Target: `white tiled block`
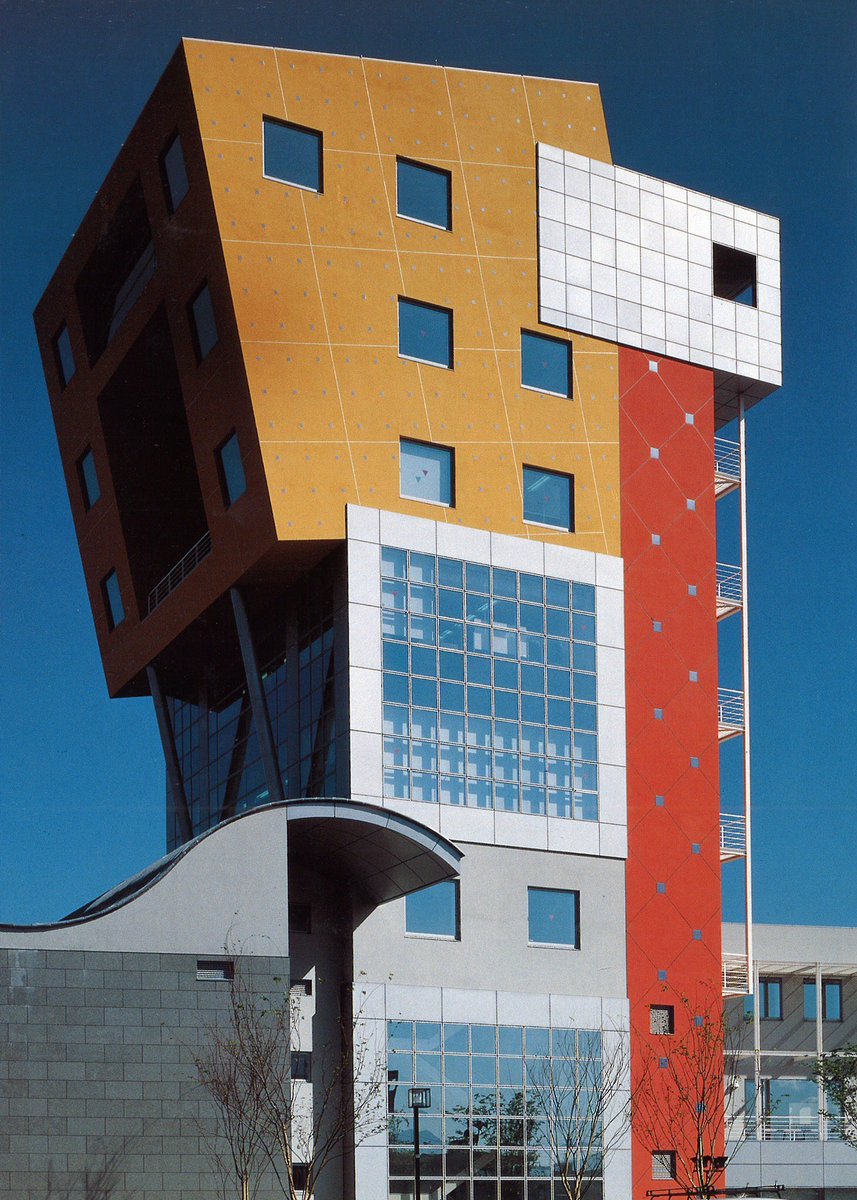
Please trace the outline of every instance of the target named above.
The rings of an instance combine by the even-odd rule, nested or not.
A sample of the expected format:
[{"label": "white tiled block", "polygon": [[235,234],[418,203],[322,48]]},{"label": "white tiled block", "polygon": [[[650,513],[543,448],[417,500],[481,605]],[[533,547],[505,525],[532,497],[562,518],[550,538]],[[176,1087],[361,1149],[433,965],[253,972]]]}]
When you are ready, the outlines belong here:
[{"label": "white tiled block", "polygon": [[617,303],[617,321],[620,327],[624,329],[640,331],[642,319],[641,306],[628,301],[620,300]]},{"label": "white tiled block", "polygon": [[665,297],[664,284],[659,281],[643,278],[641,285],[641,301],[644,306],[663,310],[665,307]]},{"label": "white tiled block", "polygon": [[779,315],[781,310],[779,289],[766,285],[760,284],[757,289],[757,306],[760,312]]},{"label": "white tiled block", "polygon": [[640,241],[643,248],[661,252],[664,250],[664,230],[663,225],[643,218],[640,223]]},{"label": "white tiled block", "polygon": [[640,304],[641,300],[641,275],[625,271],[616,271],[616,293],[619,298]]},{"label": "white tiled block", "polygon": [[609,765],[602,765],[599,771],[600,780],[599,791],[599,814],[602,822],[611,825],[624,825],[627,820],[627,781],[625,768]]},{"label": "white tiled block", "polygon": [[599,701],[603,704],[623,707],[625,702],[625,654],[622,649],[610,646],[600,645],[597,647],[598,693]]},{"label": "white tiled block", "polygon": [[566,166],[571,166],[581,170],[590,171],[591,160],[587,157],[568,150],[563,151],[563,160]]},{"label": "white tiled block", "polygon": [[[440,829],[440,805],[388,797],[383,799],[383,807],[402,814],[439,833]],[[366,796],[354,794],[351,799],[360,800],[366,800]],[[377,799],[373,801],[366,801],[377,803]]]},{"label": "white tiled block", "polygon": [[596,583],[596,568],[597,556],[593,552],[546,542],[543,546],[544,554],[542,571],[545,575],[563,579],[592,584]]},{"label": "white tiled block", "polygon": [[440,523],[437,527],[437,553],[442,556],[460,558],[483,563],[490,563],[491,543],[492,536],[489,531]]},{"label": "white tiled block", "polygon": [[350,604],[348,608],[349,650],[349,660],[352,667],[357,666],[378,670],[381,668],[381,624],[380,610],[374,606]]},{"label": "white tiled block", "polygon": [[346,508],[347,530],[348,538],[378,544],[379,540],[379,510],[363,506],[348,504]]},{"label": "white tiled block", "polygon": [[[629,346],[642,348],[643,344],[643,338],[640,330],[631,330],[620,327],[617,330],[617,336],[616,340],[622,344]],[[663,352],[653,345],[651,348],[653,352]]]},{"label": "white tiled block", "polygon": [[637,172],[615,165],[614,170],[617,185],[621,184],[635,188],[639,188],[641,176]]},{"label": "white tiled block", "polygon": [[662,309],[656,309],[643,306],[642,311],[642,334],[646,345],[648,346],[650,338],[665,339],[666,335],[666,316]]},{"label": "white tiled block", "polygon": [[639,184],[641,192],[645,191],[656,195],[663,196],[664,192],[664,181],[656,178],[645,175],[639,175]]},{"label": "white tiled block", "polygon": [[561,251],[564,247],[565,228],[564,223],[557,220],[552,220],[540,215],[539,224],[539,239],[540,247]]},{"label": "white tiled block", "polygon": [[599,176],[610,179],[614,179],[614,168],[612,163],[606,163],[596,159],[588,159],[590,174],[594,176]]},{"label": "white tiled block", "polygon": [[598,856],[600,843],[598,822],[571,820],[563,818],[548,818],[548,850],[564,853]]},{"label": "white tiled block", "polygon": [[358,1194],[366,1200],[386,1200],[388,1195],[387,1156],[387,1147],[364,1144],[357,1147],[355,1151],[355,1175]]},{"label": "white tiled block", "polygon": [[689,263],[698,265],[706,268],[710,271],[712,259],[711,241],[706,238],[689,233],[688,238],[688,252],[687,256]]},{"label": "white tiled block", "polygon": [[442,1018],[445,1022],[484,1024],[497,1024],[497,992],[465,989],[442,988]]},{"label": "white tiled block", "polygon": [[713,308],[712,297],[700,294],[692,291],[689,296],[689,313],[691,320],[699,322],[706,322],[710,325],[713,313]]},{"label": "white tiled block", "polygon": [[586,200],[590,200],[590,188],[589,184],[590,176],[588,168],[583,169],[573,166],[566,166],[564,173],[564,189],[566,196]]},{"label": "white tiled block", "polygon": [[627,828],[623,825],[600,824],[600,852],[602,856],[621,858],[627,858],[628,848]]},{"label": "white tiled block", "polygon": [[599,713],[599,762],[605,764],[625,767],[626,763],[626,736],[624,714],[622,710],[605,706]]},{"label": "white tiled block", "polygon": [[601,1029],[601,997],[586,997],[551,994],[550,1001],[551,1024],[554,1028]]},{"label": "white tiled block", "polygon": [[498,567],[519,570],[536,574],[544,574],[545,544],[537,540],[530,540],[492,532],[490,539],[491,564]]},{"label": "white tiled block", "polygon": [[615,184],[613,178],[593,174],[590,178],[590,196],[592,203],[615,209]]},{"label": "white tiled block", "polygon": [[569,226],[565,227],[564,246],[566,253],[585,259],[591,259],[591,236],[589,231]]},{"label": "white tiled block", "polygon": [[381,712],[382,672],[359,667],[352,667],[349,672],[350,712],[351,729],[377,734],[381,734]]},{"label": "white tiled block", "polygon": [[646,190],[640,190],[640,215],[643,220],[654,223],[662,227],[664,222],[664,200],[662,194],[656,194]]},{"label": "white tiled block", "polygon": [[557,326],[563,328],[572,328],[567,323],[567,315],[564,309],[560,310],[541,304],[539,319],[542,323]]},{"label": "white tiled block", "polygon": [[782,370],[782,353],[780,345],[764,340],[760,340],[759,345],[759,361],[761,367],[778,372]]},{"label": "white tiled block", "polygon": [[686,260],[677,258],[670,256],[664,258],[665,267],[664,278],[667,285],[689,288],[689,265]]},{"label": "white tiled block", "polygon": [[617,212],[638,216],[640,212],[640,204],[639,187],[637,182],[632,186],[620,181],[617,172],[617,182],[615,191]]},{"label": "white tiled block", "polygon": [[779,219],[768,214],[756,212],[756,218],[757,230],[765,230],[779,235],[780,227],[780,223]]},{"label": "white tiled block", "polygon": [[606,1031],[628,1031],[630,1027],[629,1002],[626,997],[602,997],[602,1028]]},{"label": "white tiled block", "polygon": [[618,240],[639,246],[641,239],[641,225],[639,217],[626,213],[616,212],[616,235]]},{"label": "white tiled block", "polygon": [[619,1150],[606,1160],[604,1171],[604,1200],[625,1200],[633,1194],[631,1150]]},{"label": "white tiled block", "polygon": [[440,831],[443,836],[454,842],[460,841],[487,844],[494,844],[494,810],[484,810],[444,805],[440,805]]},{"label": "white tiled block", "polygon": [[693,350],[709,352],[713,351],[713,331],[710,321],[698,321],[691,319],[689,323],[689,345]]},{"label": "white tiled block", "polygon": [[733,330],[718,328],[716,325],[713,332],[714,342],[714,351],[715,355],[724,356],[734,359],[736,352],[736,336]]},{"label": "white tiled block", "polygon": [[354,1010],[361,1014],[362,1021],[367,1024],[375,1020],[382,1022],[386,1021],[386,1000],[385,985],[381,983],[363,980],[353,985],[354,1003]]},{"label": "white tiled block", "polygon": [[588,200],[566,196],[564,203],[564,218],[566,223],[580,228],[591,229],[591,210]]},{"label": "white tiled block", "polygon": [[705,210],[710,212],[712,199],[709,195],[687,190],[687,202],[689,206]]},{"label": "white tiled block", "polygon": [[616,235],[616,214],[612,208],[593,204],[591,211],[591,228],[593,232],[612,238]]},{"label": "white tiled block", "polygon": [[671,313],[667,313],[665,317],[666,325],[666,339],[668,343],[670,342],[680,344],[685,347],[689,345],[689,322],[687,317],[681,316]]},{"label": "white tiled block", "polygon": [[616,242],[616,264],[617,268],[639,274],[641,269],[640,264],[641,261],[639,244],[634,244],[627,242]]},{"label": "white tiled block", "polygon": [[741,222],[756,228],[756,211],[736,204],[733,207],[733,217],[736,222]]},{"label": "white tiled block", "polygon": [[571,331],[579,333],[588,334],[592,334],[592,321],[590,317],[585,317],[578,314],[567,311],[563,327]]},{"label": "white tiled block", "polygon": [[665,256],[659,251],[642,249],[640,256],[640,272],[644,278],[654,279],[662,282],[665,278]]},{"label": "white tiled block", "polygon": [[540,217],[561,223],[565,222],[565,203],[564,196],[556,192],[540,188],[538,200],[539,212]]},{"label": "white tiled block", "polygon": [[616,291],[616,268],[599,263],[592,263],[591,282],[592,290],[606,295],[615,297]]},{"label": "white tiled block", "polygon": [[617,341],[617,331],[615,321],[600,321],[594,318],[591,324],[591,332],[593,336],[613,342]]},{"label": "white tiled block", "polygon": [[714,212],[713,211],[711,221],[711,237],[714,242],[729,247],[734,245],[735,230],[734,225],[734,220]]},{"label": "white tiled block", "polygon": [[665,305],[667,313],[679,316],[687,317],[689,314],[689,294],[688,290],[670,285],[665,286]]},{"label": "white tiled block", "polygon": [[665,199],[664,204],[664,222],[667,227],[686,231],[688,228],[688,213],[687,204],[674,199]]},{"label": "white tiled block", "polygon": [[442,1020],[442,996],[440,987],[414,987],[388,983],[386,988],[387,1020],[403,1019],[438,1022]]},{"label": "white tiled block", "polygon": [[685,260],[688,258],[688,234],[681,230],[666,228],[664,238],[664,249],[666,254]]},{"label": "white tiled block", "polygon": [[[565,314],[565,283],[557,280],[542,278],[540,282],[540,296],[542,305],[560,314]],[[558,323],[563,323],[561,319]]]},{"label": "white tiled block", "polygon": [[689,235],[701,238],[708,242],[711,237],[711,219],[710,212],[696,207],[689,207],[687,211],[687,228]]},{"label": "white tiled block", "polygon": [[547,249],[543,247],[540,251],[539,260],[540,273],[547,279],[565,281],[565,272],[566,268],[565,255],[563,251]]},{"label": "white tiled block", "polygon": [[763,256],[758,256],[756,265],[757,279],[757,283],[772,286],[776,288],[780,288],[780,265],[779,261]]},{"label": "white tiled block", "polygon": [[591,294],[590,290],[570,285],[566,285],[566,305],[568,313],[591,319]]},{"label": "white tiled block", "polygon": [[540,160],[546,160],[555,161],[560,163],[564,163],[564,153],[561,149],[545,143],[538,143],[538,154]]},{"label": "white tiled block", "polygon": [[565,282],[580,287],[591,289],[592,283],[592,265],[590,260],[566,255],[564,256]]},{"label": "white tiled block", "polygon": [[562,163],[554,160],[544,159],[540,157],[538,175],[539,188],[545,188],[560,193],[564,192],[564,171]]},{"label": "white tiled block", "polygon": [[680,186],[664,181],[663,193],[666,200],[673,199],[685,204],[687,203],[687,190]]},{"label": "white tiled block", "polygon": [[605,265],[612,266],[616,266],[616,244],[614,239],[600,234],[593,233],[591,240],[591,252],[593,262],[597,262]]},{"label": "white tiled block", "polygon": [[735,226],[735,233],[734,244],[735,248],[755,255],[757,251],[757,236],[755,224],[750,225],[736,219]]},{"label": "white tiled block", "polygon": [[744,304],[735,304],[736,332],[740,335],[746,335],[758,339],[759,323],[759,313],[755,308]]},{"label": "white tiled block", "polygon": [[775,231],[759,228],[757,236],[758,240],[758,254],[779,261],[780,257],[780,244],[779,229]]},{"label": "white tiled block", "polygon": [[432,520],[383,511],[380,516],[380,537],[383,545],[390,545],[430,553],[436,553],[436,523]]},{"label": "white tiled block", "polygon": [[[615,331],[616,323],[616,300],[615,295],[604,295],[600,289],[593,292],[592,301],[592,310],[593,324],[598,323]],[[610,268],[601,268],[605,271],[610,271]]]},{"label": "white tiled block", "polygon": [[691,262],[688,269],[689,289],[712,298],[713,292],[713,275],[709,255],[709,260],[707,264],[699,264]]},{"label": "white tiled block", "polygon": [[726,201],[716,197],[711,197],[711,208],[712,214],[734,220],[734,205]]},{"label": "white tiled block", "polygon": [[599,588],[609,588],[621,591],[624,589],[624,560],[618,556],[603,554],[596,554],[595,558],[596,572],[596,581]]},{"label": "white tiled block", "polygon": [[758,313],[759,327],[759,336],[764,340],[777,343],[781,341],[781,323],[779,317],[775,315],[766,313]]},{"label": "white tiled block", "polygon": [[348,565],[348,580],[349,598],[351,602],[379,607],[381,596],[380,569],[380,547],[376,544],[349,540],[347,549]]},{"label": "white tiled block", "polygon": [[494,844],[529,849],[547,849],[547,822],[545,817],[496,810],[494,816]]},{"label": "white tiled block", "polygon": [[547,1026],[550,1022],[550,1001],[548,995],[504,992],[498,992],[496,996],[497,1008],[497,1022],[501,1025],[516,1025]]},{"label": "white tiled block", "polygon": [[597,636],[598,644],[602,646],[610,646],[623,649],[625,644],[624,623],[624,598],[623,593],[610,589],[602,588],[597,591],[596,605],[597,609]]},{"label": "white tiled block", "polygon": [[382,740],[380,735],[352,729],[350,739],[350,769],[351,789],[363,795],[374,794],[380,798],[382,791]]},{"label": "white tiled block", "polygon": [[713,307],[713,323],[715,327],[734,330],[736,319],[736,310],[737,306],[734,302],[723,299],[719,297],[713,297],[712,301]]}]

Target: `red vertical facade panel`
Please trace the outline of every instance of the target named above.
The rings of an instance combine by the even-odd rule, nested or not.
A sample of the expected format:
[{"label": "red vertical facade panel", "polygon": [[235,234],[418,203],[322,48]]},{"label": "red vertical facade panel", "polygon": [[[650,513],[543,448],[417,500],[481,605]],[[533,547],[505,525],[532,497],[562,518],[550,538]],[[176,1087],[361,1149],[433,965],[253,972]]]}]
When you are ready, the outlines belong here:
[{"label": "red vertical facade panel", "polygon": [[[719,849],[720,802],[717,704],[716,545],[713,373],[708,370],[623,347],[619,350],[622,549],[625,567],[628,806],[627,915],[628,975],[632,1038],[632,1077],[637,1082],[649,1064],[669,1055],[671,1039],[650,1034],[649,1006],[674,1004],[677,1042],[695,1012],[721,1005],[721,883]],[[675,1130],[675,1146],[652,1147],[637,1130],[633,1144],[634,1198],[652,1188],[652,1152],[694,1142],[694,1130]]]}]

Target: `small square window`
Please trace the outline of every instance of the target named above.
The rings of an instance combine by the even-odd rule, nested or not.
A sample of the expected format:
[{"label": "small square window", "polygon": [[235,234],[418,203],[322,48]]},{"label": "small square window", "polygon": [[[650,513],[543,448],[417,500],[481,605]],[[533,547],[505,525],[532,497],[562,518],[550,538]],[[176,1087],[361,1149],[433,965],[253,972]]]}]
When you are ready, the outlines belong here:
[{"label": "small square window", "polygon": [[657,720],[664,720],[664,713],[662,709],[656,708],[654,711],[654,718]]},{"label": "small square window", "polygon": [[700,765],[700,761],[698,757],[692,756],[690,759],[690,764],[691,768],[695,769],[699,769]]},{"label": "small square window", "polygon": [[698,671],[689,671],[689,682],[698,682]]},{"label": "small square window", "polygon": [[442,307],[399,297],[399,356],[451,369],[453,362],[453,328],[452,311]]},{"label": "small square window", "polygon": [[661,544],[661,538],[660,534],[654,533],[651,536],[651,544],[657,546]]},{"label": "small square window", "polygon": [[688,587],[688,595],[692,597],[697,596],[697,585],[689,584]]},{"label": "small square window", "polygon": [[101,587],[103,600],[110,630],[114,629],[123,622],[126,616],[119,583],[115,570],[113,570],[102,580]]},{"label": "small square window", "polygon": [[655,447],[650,447],[650,458],[657,461],[660,457],[660,452],[659,448]]},{"label": "small square window", "polygon": [[782,1020],[782,981],[778,978],[762,978],[759,982],[759,1017],[764,1020]]},{"label": "small square window", "polygon": [[264,155],[264,174],[268,178],[320,193],[323,189],[323,140],[320,132],[289,123],[265,117],[263,121]]},{"label": "small square window", "polygon": [[303,996],[310,997],[313,993],[313,988],[312,979],[291,980],[289,990],[291,995],[298,997]]},{"label": "small square window", "polygon": [[673,1005],[651,1005],[650,1010],[650,1032],[655,1035],[664,1036],[673,1034],[675,1029],[675,1011]]},{"label": "small square window", "polygon": [[160,163],[162,180],[169,212],[174,214],[189,190],[189,185],[180,137],[176,133],[161,157]]},{"label": "small square window", "polygon": [[667,889],[665,882],[658,882],[656,885],[656,889],[658,894],[665,894]]},{"label": "small square window", "polygon": [[685,413],[685,423],[688,425],[695,425],[695,417],[693,413]]},{"label": "small square window", "polygon": [[407,933],[412,934],[442,937],[460,940],[460,919],[459,886],[458,881],[445,881],[407,895],[405,903],[405,929]]},{"label": "small square window", "polygon": [[653,624],[653,632],[657,633],[661,633],[663,627],[661,621],[654,620],[652,624]]},{"label": "small square window", "polygon": [[101,492],[93,453],[91,447],[87,449],[77,462],[77,474],[82,497],[86,511],[90,510],[100,497]]},{"label": "small square window", "polygon": [[559,472],[527,466],[523,466],[523,490],[524,520],[569,531],[574,530],[573,476]]},{"label": "small square window", "polygon": [[451,176],[449,171],[399,157],[397,161],[397,215],[444,229],[451,229]]},{"label": "small square window", "polygon": [[695,855],[699,855],[701,852],[701,844],[697,843],[692,843],[692,853]]},{"label": "small square window", "polygon": [[302,1051],[291,1051],[291,1076],[293,1080],[304,1081],[310,1082],[312,1078],[312,1057],[310,1052]]},{"label": "small square window", "polygon": [[564,946],[579,950],[579,892],[534,887],[528,889],[528,919],[529,939],[530,943]]},{"label": "small square window", "polygon": [[692,499],[687,499],[686,506],[688,511],[696,511],[696,501]]},{"label": "small square window", "polygon": [[243,466],[237,434],[233,431],[229,436],[218,448],[216,453],[221,489],[225,506],[229,507],[247,491],[246,477]]},{"label": "small square window", "polygon": [[197,360],[199,362],[203,361],[218,342],[219,338],[212,299],[209,287],[205,282],[189,304],[190,320]]},{"label": "small square window", "polygon": [[756,255],[714,243],[713,248],[713,290],[716,297],[755,307],[756,303]]},{"label": "small square window", "polygon": [[565,397],[572,397],[572,348],[570,342],[529,331],[521,330],[522,386]]},{"label": "small square window", "polygon": [[668,972],[665,970],[658,970],[657,977],[659,982],[666,982],[668,977]]},{"label": "small square window", "polygon": [[196,977],[198,981],[227,982],[234,978],[234,964],[232,960],[206,960],[197,960],[196,971]]},{"label": "small square window", "polygon": [[403,497],[449,506],[454,505],[454,453],[451,448],[403,439],[400,442],[400,490]]},{"label": "small square window", "polygon": [[64,389],[75,375],[76,367],[67,325],[63,324],[53,340],[54,355],[61,385]]},{"label": "small square window", "polygon": [[656,806],[661,807],[665,806],[665,797],[662,795],[656,795],[655,802],[656,802]]},{"label": "small square window", "polygon": [[655,1150],[652,1156],[652,1180],[675,1180],[676,1156],[674,1151],[664,1150]]},{"label": "small square window", "polygon": [[701,941],[703,937],[702,930],[698,929],[693,929],[693,940]]}]

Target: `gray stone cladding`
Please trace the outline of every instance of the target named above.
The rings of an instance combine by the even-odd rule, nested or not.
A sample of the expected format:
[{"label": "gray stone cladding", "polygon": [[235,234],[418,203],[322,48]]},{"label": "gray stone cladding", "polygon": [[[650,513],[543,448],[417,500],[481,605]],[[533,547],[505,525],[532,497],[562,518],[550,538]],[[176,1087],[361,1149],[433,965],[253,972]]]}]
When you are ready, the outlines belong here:
[{"label": "gray stone cladding", "polygon": [[[71,1196],[83,1196],[77,1182],[82,1171],[98,1169],[107,1153],[120,1155],[116,1199],[153,1200],[213,1200],[222,1193],[207,1145],[215,1129],[214,1110],[197,1082],[194,1056],[212,1023],[223,1021],[228,1006],[229,982],[198,980],[196,955],[65,950],[0,949],[0,1196],[24,1200],[45,1200],[51,1175],[59,1196],[71,1185]],[[253,987],[260,995],[283,996],[288,987],[288,959],[252,956],[241,969],[252,973]],[[270,1185],[261,1186],[259,1197],[277,1194]]]}]

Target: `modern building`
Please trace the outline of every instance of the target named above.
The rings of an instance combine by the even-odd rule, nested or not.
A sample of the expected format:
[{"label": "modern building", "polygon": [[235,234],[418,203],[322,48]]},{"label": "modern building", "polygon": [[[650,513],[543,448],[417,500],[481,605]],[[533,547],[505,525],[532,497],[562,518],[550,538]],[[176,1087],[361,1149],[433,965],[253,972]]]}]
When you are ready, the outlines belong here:
[{"label": "modern building", "polygon": [[[168,768],[167,848],[211,854],[259,809],[288,812],[285,901],[299,917],[291,935],[279,924],[275,954],[299,981],[324,957],[314,997],[318,1030],[334,1019],[344,988],[389,1055],[391,1119],[321,1183],[317,1200],[411,1196],[413,1159],[405,1084],[432,1087],[422,1126],[427,1194],[469,1200],[548,1200],[557,1172],[522,1082],[531,1058],[571,1071],[629,1046],[631,1086],[686,1028],[696,998],[745,993],[751,952],[746,570],[717,563],[717,498],[739,489],[744,550],[745,412],[781,383],[779,229],[777,219],[613,164],[597,85],[200,41],[183,42],[145,108],[44,294],[34,316],[110,695],[152,694]],[[670,1147],[622,1132],[594,1170],[603,1200],[628,1200],[667,1180],[690,1129],[676,1127]],[[726,959],[721,947],[721,862],[745,861],[749,917],[741,947]],[[718,676],[718,619],[744,622],[742,687],[724,692]],[[720,798],[720,743],[744,737],[745,795]],[[354,820],[387,827],[395,846],[354,848]],[[53,1134],[15,1148],[43,1163]],[[18,952],[45,947],[38,932],[14,935]],[[200,1193],[185,1177],[173,1195]],[[162,1193],[138,1177],[141,1195]],[[737,442],[719,432],[737,421]]]},{"label": "modern building", "polygon": [[[752,997],[729,1001],[730,1022],[741,1031],[736,1050],[737,1084],[732,1094],[729,1152],[732,1157],[730,1176],[736,1183],[754,1185],[783,1184],[785,1200],[855,1200],[857,1196],[857,1149],[845,1142],[843,1123],[814,1077],[814,1065],[823,1054],[857,1043],[857,932],[854,928],[756,926]],[[724,945],[740,953],[743,931],[727,924],[724,928]]]}]

